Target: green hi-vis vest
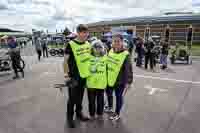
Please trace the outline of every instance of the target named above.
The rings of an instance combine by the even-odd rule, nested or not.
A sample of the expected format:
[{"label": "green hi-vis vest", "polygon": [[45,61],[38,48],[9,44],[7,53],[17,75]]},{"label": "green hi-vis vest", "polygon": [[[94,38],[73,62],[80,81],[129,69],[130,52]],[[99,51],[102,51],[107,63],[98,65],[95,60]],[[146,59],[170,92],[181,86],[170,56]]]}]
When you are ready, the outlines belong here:
[{"label": "green hi-vis vest", "polygon": [[88,71],[90,57],[92,56],[90,56],[91,50],[91,45],[87,42],[85,42],[85,44],[78,45],[80,44],[78,44],[73,41],[69,41],[71,42],[69,43],[72,49],[76,62],[77,66],[79,71],[80,77],[85,78],[89,76],[89,69]]},{"label": "green hi-vis vest", "polygon": [[87,88],[92,89],[105,89],[107,86],[107,79],[106,62],[107,56],[101,57],[97,57],[91,56],[89,69],[90,71],[90,75],[87,79]]},{"label": "green hi-vis vest", "polygon": [[125,51],[120,53],[115,53],[114,54],[113,49],[111,49],[108,55],[107,62],[107,67],[108,71],[107,69],[108,73],[107,72],[108,76],[108,86],[113,87],[115,84],[121,68],[123,64],[125,59],[129,53],[127,52],[129,51]]}]

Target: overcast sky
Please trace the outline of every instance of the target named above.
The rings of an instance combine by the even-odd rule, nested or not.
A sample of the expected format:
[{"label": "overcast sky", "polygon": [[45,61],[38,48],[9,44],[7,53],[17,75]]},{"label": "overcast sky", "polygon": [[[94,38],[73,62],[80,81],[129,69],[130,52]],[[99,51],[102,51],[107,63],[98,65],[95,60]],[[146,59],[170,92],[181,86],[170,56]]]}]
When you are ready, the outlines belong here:
[{"label": "overcast sky", "polygon": [[7,28],[18,29],[20,30],[31,31],[32,28],[41,29],[49,29],[49,31],[55,31],[55,29],[61,29],[67,26],[71,29],[79,23],[87,23],[99,21],[104,20],[109,20],[119,18],[123,18],[136,16],[140,16],[157,15],[170,11],[191,11],[198,12],[200,8],[200,0],[0,0],[0,27]]}]

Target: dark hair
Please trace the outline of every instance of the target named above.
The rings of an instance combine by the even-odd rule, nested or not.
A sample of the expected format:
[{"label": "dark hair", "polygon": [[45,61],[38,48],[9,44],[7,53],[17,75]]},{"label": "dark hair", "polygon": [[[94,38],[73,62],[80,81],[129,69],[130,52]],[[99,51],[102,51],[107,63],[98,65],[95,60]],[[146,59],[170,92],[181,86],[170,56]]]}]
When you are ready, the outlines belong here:
[{"label": "dark hair", "polygon": [[78,31],[76,32],[81,32],[88,31],[88,27],[87,26],[83,24],[79,24],[76,29]]},{"label": "dark hair", "polygon": [[112,37],[116,37],[121,39],[119,40],[123,40],[123,36],[120,34],[116,34]]},{"label": "dark hair", "polygon": [[13,36],[9,36],[7,39],[10,40],[15,38]]}]

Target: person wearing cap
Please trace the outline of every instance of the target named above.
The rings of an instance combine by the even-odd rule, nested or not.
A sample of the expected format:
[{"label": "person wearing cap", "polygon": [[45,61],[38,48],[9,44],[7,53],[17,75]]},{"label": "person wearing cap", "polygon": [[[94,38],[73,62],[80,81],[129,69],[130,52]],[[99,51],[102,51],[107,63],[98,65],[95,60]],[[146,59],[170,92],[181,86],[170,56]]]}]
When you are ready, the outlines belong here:
[{"label": "person wearing cap", "polygon": [[66,44],[65,53],[65,57],[67,60],[66,66],[65,64],[65,77],[67,80],[66,84],[68,87],[68,96],[69,94],[67,105],[67,114],[66,112],[67,118],[67,123],[69,128],[75,128],[74,115],[74,106],[76,106],[76,116],[78,120],[83,121],[87,121],[90,119],[84,115],[83,116],[82,109],[82,104],[84,93],[84,92],[86,85],[86,79],[89,75],[90,73],[88,68],[89,68],[90,55],[91,51],[91,44],[87,41],[89,33],[86,25],[80,24],[77,28],[77,37],[73,40]]},{"label": "person wearing cap", "polygon": [[102,120],[103,116],[104,104],[104,91],[107,86],[107,80],[106,61],[107,58],[106,53],[106,49],[104,45],[100,40],[95,40],[97,41],[93,41],[92,44],[91,54],[89,70],[90,70],[90,75],[87,79],[88,98],[89,103],[88,105],[90,117],[91,120],[93,120],[96,118],[96,114],[99,120]]},{"label": "person wearing cap", "polygon": [[116,108],[114,114],[109,118],[112,120],[116,120],[120,119],[120,115],[121,109],[123,105],[123,97],[126,92],[126,91],[130,86],[132,84],[133,78],[132,66],[129,55],[129,52],[123,48],[123,37],[119,34],[115,35],[114,35],[113,39],[112,48],[109,52],[108,54],[107,63],[107,72],[108,86],[106,90],[106,92],[108,100],[108,106],[109,107],[105,108],[105,112],[109,112],[108,113],[112,112],[113,106],[113,91],[115,91],[116,101]]},{"label": "person wearing cap", "polygon": [[24,72],[23,68],[21,68],[20,64],[20,60],[21,56],[20,58],[20,52],[18,48],[17,50],[17,43],[15,38],[11,36],[7,38],[8,42],[8,46],[10,50],[9,51],[12,63],[12,65],[15,75],[13,78],[13,79],[17,79],[19,78],[18,71],[18,69],[21,73],[22,77],[24,77]]}]

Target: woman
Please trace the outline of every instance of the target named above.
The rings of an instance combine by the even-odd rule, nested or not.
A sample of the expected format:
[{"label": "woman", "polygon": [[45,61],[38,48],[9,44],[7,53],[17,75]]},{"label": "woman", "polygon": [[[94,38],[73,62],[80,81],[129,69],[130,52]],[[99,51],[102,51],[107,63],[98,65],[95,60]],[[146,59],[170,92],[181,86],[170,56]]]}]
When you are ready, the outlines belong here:
[{"label": "woman", "polygon": [[113,41],[112,48],[109,52],[107,62],[108,87],[106,90],[106,92],[108,100],[108,109],[107,107],[105,111],[108,112],[112,112],[113,104],[113,91],[115,91],[116,101],[116,106],[115,113],[109,118],[112,120],[116,120],[120,119],[120,115],[121,109],[123,105],[123,99],[124,93],[125,93],[127,88],[129,88],[130,84],[131,84],[133,79],[132,66],[130,62],[129,55],[128,51],[123,49],[123,38],[122,36],[118,34],[113,37]]},{"label": "woman", "polygon": [[167,60],[169,48],[169,46],[167,42],[162,42],[161,54],[160,61],[161,65],[162,63],[161,69],[166,69],[167,67]]}]

